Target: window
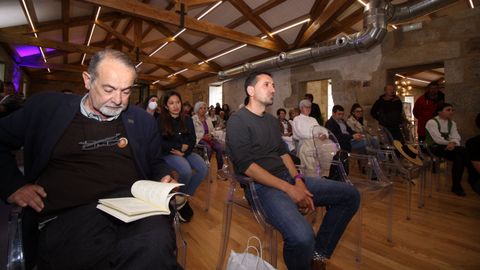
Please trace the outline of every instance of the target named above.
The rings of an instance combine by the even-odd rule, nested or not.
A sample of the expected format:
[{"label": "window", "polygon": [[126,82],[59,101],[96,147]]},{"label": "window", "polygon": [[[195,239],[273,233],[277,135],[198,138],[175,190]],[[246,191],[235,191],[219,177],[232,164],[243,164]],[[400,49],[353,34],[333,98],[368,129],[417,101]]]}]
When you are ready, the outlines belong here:
[{"label": "window", "polygon": [[0,80],[4,81],[5,69],[5,65],[4,63],[0,63]]},{"label": "window", "polygon": [[222,92],[223,88],[222,85],[210,85],[209,88],[209,106],[213,105],[214,106],[217,104],[215,103],[223,104],[222,96]]}]

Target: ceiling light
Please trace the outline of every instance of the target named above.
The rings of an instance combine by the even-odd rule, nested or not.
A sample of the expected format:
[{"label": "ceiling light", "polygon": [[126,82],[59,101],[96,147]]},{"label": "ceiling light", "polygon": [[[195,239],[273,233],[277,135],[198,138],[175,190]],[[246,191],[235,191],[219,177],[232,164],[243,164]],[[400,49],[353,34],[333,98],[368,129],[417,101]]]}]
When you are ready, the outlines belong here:
[{"label": "ceiling light", "polygon": [[[86,46],[89,46],[91,42],[91,40],[93,36],[94,31],[96,27],[96,23],[100,14],[101,8],[101,6],[98,6],[97,9],[94,22],[92,26],[88,40]],[[81,65],[83,65],[86,57],[86,53],[84,53],[82,58]]]},{"label": "ceiling light", "polygon": [[428,84],[429,83],[431,82],[429,81],[423,80],[410,77],[407,77],[400,74],[396,74],[394,75],[403,79],[406,79],[420,82]]},{"label": "ceiling light", "polygon": [[310,20],[312,19],[308,18],[306,19],[305,19],[301,21],[294,23],[288,26],[282,28],[271,33],[271,35],[274,35],[287,30],[297,26],[305,23],[310,22]]},{"label": "ceiling light", "polygon": [[157,80],[152,83],[153,85],[159,83],[160,80]]},{"label": "ceiling light", "polygon": [[367,6],[367,2],[366,4],[365,2],[361,0],[357,0],[357,2],[361,4],[365,7]]},{"label": "ceiling light", "polygon": [[473,0],[469,0],[469,3],[472,9],[474,8],[474,5]]},{"label": "ceiling light", "polygon": [[188,70],[188,68],[184,68],[186,69],[183,69],[167,76],[167,78],[170,78],[184,72]]},{"label": "ceiling light", "polygon": [[151,56],[155,54],[166,46],[169,42],[166,42],[163,44],[154,51],[153,52],[148,55]]},{"label": "ceiling light", "polygon": [[139,66],[143,64],[143,62],[140,62],[134,67],[138,69]]},{"label": "ceiling light", "polygon": [[187,30],[185,29],[187,28],[182,28],[184,29],[181,29],[178,33],[173,36],[173,40],[174,39]]},{"label": "ceiling light", "polygon": [[247,44],[243,44],[230,50],[222,53],[216,56],[210,58],[204,61],[207,62],[208,62],[223,56],[228,54],[245,47],[247,46]]},{"label": "ceiling light", "polygon": [[395,29],[399,29],[398,28],[396,25],[392,24],[390,26]]},{"label": "ceiling light", "polygon": [[213,10],[220,5],[223,1],[219,1],[206,11],[204,13],[197,17],[197,20],[200,20]]},{"label": "ceiling light", "polygon": [[[32,29],[34,35],[38,40],[38,35],[36,31],[35,27],[32,20],[28,9],[24,0],[22,0],[22,3],[27,16],[28,21]],[[47,63],[47,60],[42,47],[40,46],[38,47],[42,55],[44,63]],[[47,70],[50,74],[51,71],[48,67]]]}]

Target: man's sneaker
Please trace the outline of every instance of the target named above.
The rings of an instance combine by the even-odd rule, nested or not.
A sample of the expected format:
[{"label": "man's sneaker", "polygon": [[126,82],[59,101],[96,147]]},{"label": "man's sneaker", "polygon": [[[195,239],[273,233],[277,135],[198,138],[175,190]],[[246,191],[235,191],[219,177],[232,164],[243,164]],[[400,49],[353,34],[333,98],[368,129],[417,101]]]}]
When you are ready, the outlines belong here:
[{"label": "man's sneaker", "polygon": [[181,207],[177,209],[179,216],[180,221],[185,223],[190,222],[190,221],[192,218],[194,213],[192,208],[190,207],[189,202],[184,203]]}]

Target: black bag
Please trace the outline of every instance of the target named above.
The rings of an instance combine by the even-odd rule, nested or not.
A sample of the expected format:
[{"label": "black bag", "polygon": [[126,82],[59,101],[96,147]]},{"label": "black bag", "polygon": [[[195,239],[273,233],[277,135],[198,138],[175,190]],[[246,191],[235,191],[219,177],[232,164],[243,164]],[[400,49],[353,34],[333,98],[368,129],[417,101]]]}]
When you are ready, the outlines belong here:
[{"label": "black bag", "polygon": [[328,179],[334,180],[337,181],[342,181],[341,173],[339,169],[339,166],[337,162],[339,162],[342,164],[346,174],[348,175],[349,171],[348,154],[348,152],[344,150],[339,150],[335,155],[333,158],[329,173]]}]

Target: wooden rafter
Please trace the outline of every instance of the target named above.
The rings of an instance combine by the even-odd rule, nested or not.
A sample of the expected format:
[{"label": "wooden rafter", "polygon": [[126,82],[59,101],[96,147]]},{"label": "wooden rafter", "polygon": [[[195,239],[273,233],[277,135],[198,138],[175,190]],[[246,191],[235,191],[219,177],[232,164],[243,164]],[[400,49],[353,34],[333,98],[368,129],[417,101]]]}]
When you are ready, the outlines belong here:
[{"label": "wooden rafter", "polygon": [[342,32],[344,32],[348,33],[347,31],[354,25],[363,19],[363,7],[356,10],[351,14],[340,21],[336,24],[340,27],[333,27],[325,31],[318,34],[317,39],[318,41],[322,41],[327,40],[337,35]]},{"label": "wooden rafter", "polygon": [[117,31],[107,24],[101,21],[102,20],[97,20],[96,24],[103,29],[114,36],[121,41],[127,45],[133,47],[135,47],[135,44],[131,40],[121,33]]},{"label": "wooden rafter", "polygon": [[[62,29],[62,36],[63,42],[69,42],[69,30],[70,12],[70,0],[62,0],[62,20],[64,24],[64,26]],[[63,63],[66,64],[68,63],[68,54],[65,54],[63,58]]]},{"label": "wooden rafter", "polygon": [[[0,31],[0,41],[5,42],[30,45],[35,46],[41,46],[47,48],[54,48],[60,50],[72,52],[78,52],[82,53],[93,54],[104,49],[102,48],[71,43],[58,42],[56,41],[46,39],[36,38],[8,33]],[[155,57],[148,57],[141,55],[140,57],[140,61],[147,63],[163,65],[176,67],[183,68],[187,68],[192,70],[196,70],[202,72],[217,72],[218,70],[213,69],[209,66],[204,64],[202,65],[193,64]],[[131,59],[136,60],[136,55],[132,53],[127,53]]]},{"label": "wooden rafter", "polygon": [[336,13],[345,8],[346,4],[348,8],[348,6],[354,3],[353,1],[345,0],[337,0],[331,2],[326,8],[324,12],[317,18],[313,22],[312,20],[307,30],[303,34],[299,42],[299,46],[303,46],[310,42],[314,37],[317,32],[324,28],[328,21],[333,20]]},{"label": "wooden rafter", "polygon": [[[267,11],[275,6],[280,4],[281,3],[287,1],[285,0],[269,0],[269,1],[252,10],[252,14],[258,15],[263,13]],[[233,29],[239,26],[247,21],[247,19],[243,16],[228,24],[227,27]],[[199,41],[192,45],[191,46],[191,47],[196,48],[198,48],[215,39],[215,37],[208,36],[203,39]],[[173,56],[172,59],[177,59],[189,52],[185,50]]]},{"label": "wooden rafter", "polygon": [[248,20],[256,26],[261,32],[269,37],[274,39],[278,46],[284,50],[288,47],[288,44],[279,36],[278,35],[272,36],[269,34],[273,31],[272,30],[268,24],[262,19],[259,16],[252,13],[252,9],[242,0],[230,0],[230,3],[238,10],[242,13],[244,17],[248,18]]},{"label": "wooden rafter", "polygon": [[[323,12],[329,1],[330,0],[316,0],[311,9],[309,13],[312,22],[318,19]],[[300,30],[298,34],[294,43],[294,47],[298,47],[301,39],[308,28],[309,24],[304,24]]]},{"label": "wooden rafter", "polygon": [[[244,33],[232,30],[226,27],[207,22],[197,20],[186,15],[185,20],[185,27],[192,30],[232,41],[244,43],[265,49],[279,52],[281,50],[274,41],[266,39],[261,39],[257,37],[251,36]],[[117,10],[131,15],[158,22],[163,22],[178,25],[179,20],[179,16],[177,13],[170,11],[166,11],[162,9],[153,7],[133,0],[125,0],[121,1],[111,0],[82,0],[85,2],[96,4]]]}]

